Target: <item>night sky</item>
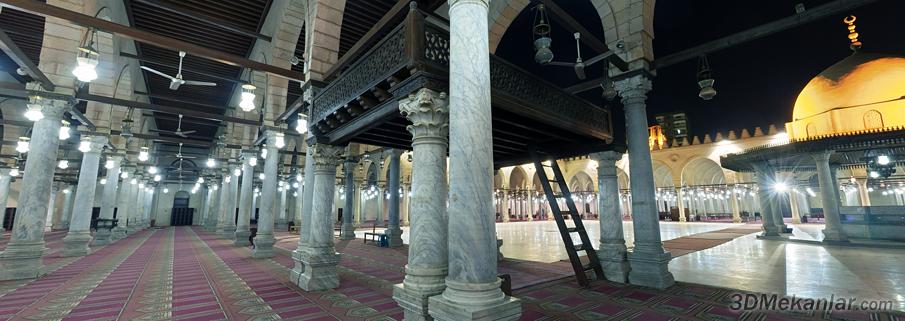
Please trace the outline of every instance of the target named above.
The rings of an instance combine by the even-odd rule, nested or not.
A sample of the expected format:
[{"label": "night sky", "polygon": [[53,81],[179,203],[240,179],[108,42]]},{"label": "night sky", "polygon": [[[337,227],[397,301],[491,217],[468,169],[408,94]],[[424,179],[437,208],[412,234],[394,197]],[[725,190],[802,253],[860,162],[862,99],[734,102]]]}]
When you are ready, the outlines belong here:
[{"label": "night sky", "polygon": [[[765,129],[770,123],[780,127],[791,118],[792,108],[799,92],[809,80],[826,68],[850,54],[846,29],[842,21],[845,15],[839,14],[708,55],[718,94],[713,100],[704,101],[697,97],[696,72],[699,60],[695,59],[658,70],[648,102],[648,115],[651,123],[655,114],[674,111],[685,111],[689,116],[692,135],[711,134],[761,126]],[[798,1],[768,0],[759,1],[666,0],[657,2],[655,10],[655,59],[703,43],[794,14],[795,3],[802,3],[810,10],[831,0]],[[864,51],[905,56],[905,0],[881,0],[852,11],[858,18],[857,25]],[[531,28],[534,12],[525,9],[511,25],[495,54],[562,87],[573,85],[581,82],[570,68],[539,66],[533,60]],[[591,31],[601,30],[596,36],[603,40],[602,27],[595,10],[588,0],[555,1]],[[576,54],[574,40],[562,23],[553,16],[553,50],[557,61],[574,62]],[[621,103],[604,101],[600,89],[582,93],[582,97],[596,104],[609,106],[612,112],[618,139],[624,127]],[[602,76],[602,63],[589,68],[587,80]],[[582,56],[586,60],[596,55],[589,47],[581,46]]]}]

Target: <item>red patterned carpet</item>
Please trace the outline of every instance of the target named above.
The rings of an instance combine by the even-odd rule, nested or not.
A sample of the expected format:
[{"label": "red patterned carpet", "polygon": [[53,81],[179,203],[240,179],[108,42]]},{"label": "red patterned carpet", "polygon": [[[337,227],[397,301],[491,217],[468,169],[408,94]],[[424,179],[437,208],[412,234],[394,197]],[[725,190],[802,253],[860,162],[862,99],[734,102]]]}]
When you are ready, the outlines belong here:
[{"label": "red patterned carpet", "polygon": [[[337,250],[343,253],[340,269],[341,287],[333,290],[308,293],[299,289],[288,281],[288,269],[294,265],[289,255],[297,240],[291,235],[280,235],[278,256],[265,260],[251,260],[249,248],[236,248],[229,241],[197,228],[180,227],[141,232],[102,248],[87,257],[72,259],[56,270],[37,280],[0,283],[0,316],[0,320],[369,320],[402,320],[402,311],[391,297],[392,285],[402,281],[406,254],[405,249],[388,249],[362,244],[360,240],[337,242]],[[567,265],[505,260],[500,263],[500,272],[512,275],[516,296],[523,300],[523,320],[780,320],[851,320],[904,321],[905,314],[844,313],[793,315],[752,312],[739,313],[728,308],[728,297],[737,291],[682,283],[665,291],[660,291],[599,281],[589,288],[579,288],[568,274]]]}]

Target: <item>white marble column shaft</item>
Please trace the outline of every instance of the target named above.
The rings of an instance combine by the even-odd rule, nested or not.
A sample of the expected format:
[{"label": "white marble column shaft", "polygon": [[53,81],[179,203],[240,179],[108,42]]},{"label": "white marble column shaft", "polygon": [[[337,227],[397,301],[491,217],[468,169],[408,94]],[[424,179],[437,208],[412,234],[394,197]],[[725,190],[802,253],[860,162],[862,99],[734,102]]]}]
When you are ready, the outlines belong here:
[{"label": "white marble column shaft", "polygon": [[445,281],[448,271],[448,219],[446,207],[448,188],[446,184],[446,153],[448,145],[449,125],[449,104],[447,94],[424,88],[399,101],[400,111],[413,123],[406,128],[413,136],[410,209],[410,235],[408,263],[405,268],[406,274],[403,283],[395,285],[393,297],[404,310],[405,320],[431,320],[428,311],[428,301],[430,297],[441,294],[446,287]]},{"label": "white marble column shaft", "polygon": [[225,189],[226,195],[226,199],[222,201],[223,205],[221,211],[223,214],[223,224],[220,230],[220,236],[231,240],[235,240],[235,233],[237,229],[236,218],[236,211],[238,200],[239,178],[232,175],[237,167],[236,165],[231,165],[222,172],[224,185],[220,188]]},{"label": "white marble column shaft", "polygon": [[[106,170],[106,182],[102,188],[101,210],[100,208],[99,218],[106,219],[114,219],[114,210],[117,206],[117,191],[119,183],[120,167],[124,156],[115,155],[113,156],[108,156],[108,160],[113,162],[113,167]],[[114,240],[125,237],[125,231],[122,225],[126,221],[120,218],[116,227],[111,232],[105,229],[97,230],[95,233],[94,245],[100,245],[107,244]],[[122,206],[118,211],[123,211]]]},{"label": "white marble column shaft", "polygon": [[44,252],[44,226],[53,187],[53,178],[56,166],[56,157],[59,144],[58,134],[63,113],[68,107],[68,102],[49,100],[44,100],[42,108],[44,118],[35,122],[31,132],[30,145],[19,195],[17,212],[10,239],[4,251],[0,253],[0,280],[28,279],[37,277],[42,269],[42,256]]},{"label": "white marble column shaft", "polygon": [[402,237],[402,231],[400,227],[400,182],[401,178],[400,159],[402,152],[394,149],[389,152],[390,158],[388,173],[389,177],[388,186],[388,224],[385,233],[387,235],[389,247],[401,247],[403,244]]},{"label": "white marble column shaft", "polygon": [[823,205],[825,219],[826,223],[823,231],[824,237],[824,241],[841,242],[846,242],[848,238],[842,229],[839,208],[838,186],[829,163],[830,157],[834,151],[825,151],[812,154],[816,164],[821,198]]},{"label": "white marble column shaft", "polygon": [[266,149],[268,157],[264,161],[264,167],[263,171],[265,178],[262,183],[259,216],[257,226],[257,233],[254,242],[255,247],[252,253],[252,258],[268,258],[274,255],[273,245],[276,241],[273,233],[274,229],[274,222],[276,214],[276,198],[278,181],[279,181],[278,165],[280,157],[275,144],[277,133],[273,131],[266,131],[267,143]]},{"label": "white marble column shaft", "polygon": [[314,169],[314,149],[312,145],[306,145],[306,153],[303,174],[302,191],[299,196],[301,199],[301,204],[300,208],[301,214],[301,219],[297,223],[300,237],[296,249],[292,254],[294,266],[290,273],[290,281],[298,286],[302,275],[306,268],[306,263],[308,259],[308,245],[310,237],[311,228],[311,206],[314,195],[314,186],[315,182]]},{"label": "white marble column shaft", "polygon": [[4,222],[11,182],[12,182],[12,176],[10,176],[11,168],[0,168],[0,233],[3,233],[5,230],[2,224]]},{"label": "white marble column shaft", "polygon": [[450,35],[449,116],[449,204],[448,208],[449,230],[455,232],[449,234],[449,266],[446,288],[442,294],[429,298],[429,314],[437,320],[517,320],[521,315],[521,304],[519,300],[505,295],[500,289],[500,280],[497,276],[497,243],[493,199],[493,159],[490,82],[488,8],[489,0],[449,0]]},{"label": "white marble column shaft", "polygon": [[355,159],[350,157],[346,159],[343,167],[344,171],[344,189],[345,201],[340,235],[340,239],[345,240],[355,239],[355,230],[353,222],[355,193],[354,172],[356,164]]},{"label": "white marble column shaft", "polygon": [[[249,163],[249,159],[255,157],[256,151],[252,150],[242,152],[241,182],[239,196],[237,225],[234,234],[234,246],[246,246],[250,245],[249,236],[250,238],[250,220],[253,212],[252,203],[254,195],[254,169]],[[240,177],[234,177],[237,181]]]},{"label": "white marble column shaft", "polygon": [[90,228],[98,175],[101,154],[108,138],[101,136],[95,136],[90,138],[90,151],[83,153],[79,174],[78,186],[75,198],[69,230],[67,234],[63,239],[63,247],[60,253],[61,256],[84,256],[90,253],[89,244],[92,238],[90,232]]},{"label": "white marble column shaft", "polygon": [[300,257],[305,268],[298,281],[298,286],[307,291],[316,291],[336,288],[340,285],[337,269],[339,263],[340,255],[335,252],[333,238],[333,222],[332,207],[334,200],[336,167],[338,166],[344,147],[322,144],[314,144],[313,149],[313,162],[306,164],[306,168],[312,166],[314,170],[313,196],[310,208],[310,223],[308,227],[310,234],[307,244],[307,254]]},{"label": "white marble column shaft", "polygon": [[627,256],[631,266],[629,277],[630,283],[654,288],[663,289],[672,286],[675,282],[673,276],[668,270],[668,265],[672,255],[663,248],[659,226],[659,217],[656,209],[656,205],[652,164],[648,141],[649,135],[645,97],[652,87],[651,81],[641,74],[617,82],[616,87],[621,97],[625,112],[627,140],[630,166],[629,170],[631,199],[631,207],[634,235],[634,250]]},{"label": "white marble column shaft", "polygon": [[597,255],[607,280],[623,283],[627,283],[630,269],[630,265],[627,259],[627,250],[624,236],[621,211],[619,204],[619,192],[616,162],[622,158],[622,154],[614,151],[606,151],[590,155],[597,163],[598,184],[599,196],[597,200],[600,209],[599,218],[600,229],[599,250]]},{"label": "white marble column shaft", "polygon": [[779,236],[779,230],[774,222],[774,217],[771,213],[772,207],[771,205],[773,177],[773,171],[770,165],[766,163],[753,163],[752,165],[756,171],[758,187],[757,196],[761,215],[763,232],[760,237],[774,237]]},{"label": "white marble column shaft", "polygon": [[217,232],[217,225],[219,221],[221,205],[222,198],[221,197],[222,188],[220,188],[220,182],[212,178],[209,184],[210,187],[213,191],[213,196],[211,200],[210,213],[209,211],[207,226],[208,231],[213,232]]}]

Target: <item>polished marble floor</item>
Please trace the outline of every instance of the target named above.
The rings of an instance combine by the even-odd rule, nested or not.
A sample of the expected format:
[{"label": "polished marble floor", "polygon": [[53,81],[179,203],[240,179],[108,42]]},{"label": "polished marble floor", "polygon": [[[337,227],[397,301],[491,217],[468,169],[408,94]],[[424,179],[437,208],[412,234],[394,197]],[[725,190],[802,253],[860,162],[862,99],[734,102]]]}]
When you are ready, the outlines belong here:
[{"label": "polished marble floor", "polygon": [[[889,249],[830,246],[757,239],[754,233],[733,240],[721,245],[675,258],[670,262],[670,270],[679,281],[744,290],[819,298],[827,298],[831,295],[838,297],[855,297],[861,299],[880,299],[896,301],[900,310],[905,310],[905,249]],[[550,262],[567,258],[554,222],[536,222],[498,223],[496,227],[498,236],[505,241],[501,250],[506,257],[541,262]],[[690,235],[740,226],[744,224],[720,223],[693,223],[661,222],[661,236],[664,241]],[[797,239],[821,240],[823,225],[817,224],[790,225],[794,228],[793,234]],[[594,221],[584,221],[595,244],[599,234],[599,225]],[[623,222],[627,246],[631,247],[633,241],[632,222]],[[403,228],[403,240],[408,243],[407,228]],[[365,231],[359,230],[359,238]]]}]

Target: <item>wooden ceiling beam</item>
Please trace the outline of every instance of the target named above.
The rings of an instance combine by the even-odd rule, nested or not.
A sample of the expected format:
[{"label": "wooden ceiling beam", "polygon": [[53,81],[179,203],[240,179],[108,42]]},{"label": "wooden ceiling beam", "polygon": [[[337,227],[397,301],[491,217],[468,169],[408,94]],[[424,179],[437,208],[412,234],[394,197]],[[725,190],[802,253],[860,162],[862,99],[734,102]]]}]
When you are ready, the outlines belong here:
[{"label": "wooden ceiling beam", "polygon": [[0,31],[0,49],[15,63],[32,78],[39,83],[46,90],[51,91],[55,91],[55,86],[49,79],[19,47],[14,42],[5,32]]},{"label": "wooden ceiling beam", "polygon": [[176,7],[157,0],[133,0],[136,2],[154,7],[175,14],[191,19],[203,22],[234,33],[269,42],[272,42],[272,37],[255,32],[236,25],[228,21],[216,18],[184,8],[176,8]]},{"label": "wooden ceiling beam", "polygon": [[170,48],[229,65],[247,68],[267,73],[271,75],[297,81],[305,79],[302,73],[274,66],[216,50],[131,27],[108,21],[33,0],[0,0],[5,6],[37,15],[65,20],[81,26],[93,28],[126,38],[164,48]]},{"label": "wooden ceiling beam", "polygon": [[166,113],[177,115],[181,114],[186,117],[191,117],[216,121],[222,121],[255,126],[260,126],[263,124],[258,121],[216,114],[202,112],[178,107],[168,106],[114,98],[86,93],[80,93],[75,97],[78,99],[128,107],[153,111],[155,112]]}]

